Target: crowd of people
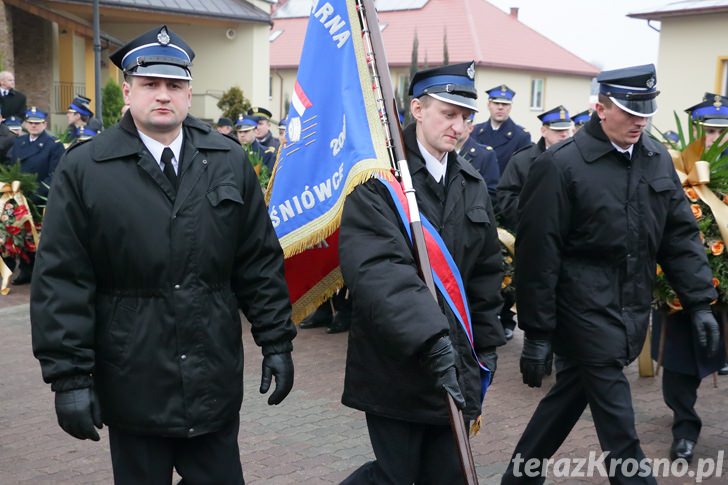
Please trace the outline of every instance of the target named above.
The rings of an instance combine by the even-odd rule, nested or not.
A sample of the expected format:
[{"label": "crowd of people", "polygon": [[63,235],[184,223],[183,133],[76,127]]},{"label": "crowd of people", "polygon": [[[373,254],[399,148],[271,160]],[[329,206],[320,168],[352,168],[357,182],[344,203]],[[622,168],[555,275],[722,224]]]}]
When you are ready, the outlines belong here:
[{"label": "crowd of people", "polygon": [[[452,263],[449,268],[467,299],[471,327],[467,334],[444,294],[435,299],[421,279],[410,241],[398,215],[398,199],[387,182],[376,178],[356,187],[346,200],[341,222],[339,255],[345,287],[300,327],[327,326],[330,333],[349,331],[342,404],[364,412],[375,458],[354,471],[343,483],[463,483],[463,475],[448,418],[446,395],[462,410],[466,426],[480,417],[483,393],[497,372],[497,349],[512,339],[516,324],[524,333],[520,367],[524,384],[538,388],[555,367],[556,383],[541,401],[515,449],[501,483],[543,483],[545,469],[527,477],[513,469],[517,460],[546,459],[554,455],[588,405],[614,483],[656,483],[652,475],[628,476],[609,462],[644,459],[637,434],[629,384],[622,370],[641,353],[651,315],[657,264],[668,277],[684,308],[657,323],[669,327],[664,353],[663,394],[674,416],[671,458],[691,461],[701,428],[694,404],[700,379],[724,366],[721,315],[715,310],[716,290],[696,222],[667,148],[644,131],[657,106],[656,72],[652,64],[600,72],[598,102],[574,116],[561,104],[540,114],[541,135],[537,142],[509,116],[516,92],[502,84],[486,91],[489,120],[473,126],[473,116],[480,108],[471,62],[417,71],[410,85],[412,123],[404,129],[404,142],[418,204]],[[36,108],[22,109],[24,134],[15,139],[5,159],[18,160],[50,188],[31,289],[31,322],[34,353],[53,392],[59,425],[77,439],[99,440],[98,429],[107,424],[115,483],[169,483],[173,468],[189,483],[243,484],[237,437],[242,396],[243,362],[239,309],[244,312],[263,357],[260,392],[267,393],[276,380],[268,404],[281,404],[293,386],[292,341],[295,337],[281,251],[251,164],[239,163],[254,154],[271,170],[280,143],[270,132],[271,112],[257,106],[235,121],[221,117],[214,128],[190,115],[192,47],[164,25],[131,40],[110,57],[124,74],[123,93],[128,109],[118,124],[66,149],[46,133],[47,115]],[[728,99],[713,95],[689,110],[707,149],[728,127]],[[503,259],[498,226],[513,233],[516,243],[516,297],[503,294]],[[76,97],[68,110],[69,130],[92,129],[88,98]],[[5,72],[0,73],[1,94],[16,93]],[[23,153],[48,151],[42,166]]]}]

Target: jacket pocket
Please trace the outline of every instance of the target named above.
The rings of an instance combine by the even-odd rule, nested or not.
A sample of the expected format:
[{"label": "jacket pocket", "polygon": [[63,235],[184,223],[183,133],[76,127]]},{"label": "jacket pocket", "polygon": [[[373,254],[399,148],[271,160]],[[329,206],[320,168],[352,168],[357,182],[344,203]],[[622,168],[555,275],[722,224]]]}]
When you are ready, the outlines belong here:
[{"label": "jacket pocket", "polygon": [[472,207],[466,212],[467,217],[472,223],[477,224],[485,224],[490,225],[491,222],[485,207]]},{"label": "jacket pocket", "polygon": [[116,296],[113,300],[111,313],[106,321],[101,322],[101,329],[97,352],[100,359],[121,369],[128,358],[129,347],[139,314],[138,307],[138,298]]},{"label": "jacket pocket", "polygon": [[653,191],[659,193],[668,191],[676,189],[675,183],[673,179],[669,177],[662,177],[656,179],[647,181],[647,183],[652,190]]},{"label": "jacket pocket", "polygon": [[232,185],[220,185],[209,190],[206,195],[207,199],[213,207],[223,207],[228,204],[236,204],[243,205],[244,203],[242,198],[236,186]]}]

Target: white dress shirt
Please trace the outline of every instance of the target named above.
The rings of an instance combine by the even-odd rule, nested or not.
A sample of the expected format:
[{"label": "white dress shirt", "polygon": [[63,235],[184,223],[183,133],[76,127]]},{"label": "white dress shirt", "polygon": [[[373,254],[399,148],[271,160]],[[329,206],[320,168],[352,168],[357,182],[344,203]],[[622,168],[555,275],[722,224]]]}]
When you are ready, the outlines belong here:
[{"label": "white dress shirt", "polygon": [[[138,131],[140,138],[151,154],[163,172],[164,167],[161,158],[165,145],[151,138],[140,131]],[[175,173],[179,174],[178,168],[183,139],[183,133],[181,129],[178,135],[170,144],[169,147],[172,151],[174,156],[172,163]]]}]

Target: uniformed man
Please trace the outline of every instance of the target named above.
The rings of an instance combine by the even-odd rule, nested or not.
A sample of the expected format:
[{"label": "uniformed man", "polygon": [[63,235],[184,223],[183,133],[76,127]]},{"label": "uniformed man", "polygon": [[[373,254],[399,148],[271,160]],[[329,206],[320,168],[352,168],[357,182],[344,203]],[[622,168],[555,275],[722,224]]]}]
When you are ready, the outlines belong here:
[{"label": "uniformed man", "polygon": [[[28,173],[36,173],[38,181],[38,187],[36,193],[31,195],[30,199],[37,205],[45,205],[45,199],[48,194],[56,168],[64,152],[64,146],[60,141],[46,132],[47,124],[47,114],[33,106],[26,113],[23,125],[28,134],[19,136],[15,140],[6,157],[9,163],[20,161],[21,171]],[[19,264],[19,272],[12,281],[14,285],[20,285],[30,283],[34,262],[34,257],[31,253],[30,261],[21,260]]]},{"label": "uniformed man", "polygon": [[[449,392],[462,409],[467,422],[481,414],[482,397],[479,367],[466,334],[441,296],[437,302],[420,278],[408,237],[386,184],[375,179],[358,186],[346,199],[341,223],[339,256],[345,282],[350,291],[355,309],[349,334],[343,404],[365,412],[375,460],[364,465],[344,480],[344,484],[423,483],[452,484],[464,482],[449,422],[445,392]],[[405,148],[419,208],[438,232],[461,275],[471,314],[475,351],[485,366],[495,372],[496,347],[506,343],[497,317],[501,302],[502,261],[490,199],[481,175],[456,153],[456,144],[472,112],[477,110],[473,62],[435,68],[416,73],[410,85],[412,123],[404,131]]]},{"label": "uniformed man", "polygon": [[9,130],[17,136],[23,135],[23,124],[22,119],[15,116],[11,116],[4,120],[3,124],[8,127]]},{"label": "uniformed man", "polygon": [[519,195],[526,181],[530,167],[536,159],[547,149],[572,135],[573,125],[568,110],[560,105],[537,116],[542,123],[541,130],[541,137],[537,142],[514,153],[499,182],[497,192],[496,212],[501,226],[514,233],[517,231],[517,212]]},{"label": "uniformed man", "polygon": [[16,133],[10,130],[9,126],[6,124],[1,111],[0,112],[0,164],[6,163],[6,156],[8,152],[14,143],[16,137]]},{"label": "uniformed man", "polygon": [[251,107],[247,113],[248,116],[257,121],[256,134],[256,138],[267,150],[272,148],[274,153],[280,145],[280,141],[273,136],[270,130],[270,121],[273,114],[268,110],[261,107]]},{"label": "uniformed man", "polygon": [[233,133],[233,124],[231,119],[227,117],[220,117],[216,124],[216,130],[223,135],[227,135]]},{"label": "uniformed man", "polygon": [[[642,132],[657,109],[656,75],[653,64],[601,72],[597,77],[599,92],[596,113],[578,134],[543,153],[533,164],[519,200],[518,236],[516,240],[518,324],[525,333],[520,365],[524,383],[540,388],[543,377],[551,373],[551,351],[556,355],[556,383],[539,404],[516,447],[502,483],[543,483],[544,464],[560,447],[588,404],[602,449],[609,452],[604,462],[611,483],[656,483],[637,437],[629,383],[622,368],[637,358],[642,349],[648,325],[656,267],[659,262],[689,313],[689,323],[699,337],[700,345],[708,353],[716,353],[720,343],[718,325],[709,307],[716,296],[710,269],[695,220],[666,148]],[[636,463],[635,470],[648,470],[628,477],[627,459]],[[532,460],[542,465],[534,469],[523,465]]]},{"label": "uniformed man", "polygon": [[516,151],[531,144],[531,136],[524,128],[514,122],[510,116],[513,100],[516,93],[505,85],[499,85],[487,91],[488,97],[488,102],[487,106],[491,117],[485,122],[476,125],[472,135],[478,143],[492,147],[496,154],[499,165],[500,174],[503,174],[512,154]]},{"label": "uniformed man", "polygon": [[270,148],[264,148],[256,138],[255,131],[258,124],[257,120],[251,117],[244,117],[241,115],[235,126],[237,137],[242,146],[248,151],[257,155],[263,164],[271,171],[275,162],[274,153]]},{"label": "uniformed man", "polygon": [[285,145],[287,141],[286,139],[287,121],[286,119],[282,119],[278,124],[279,135],[278,138],[281,147]]},{"label": "uniformed man", "polygon": [[470,136],[473,130],[473,117],[470,117],[466,124],[466,128],[458,142],[457,148],[458,154],[471,164],[481,175],[486,183],[489,195],[492,201],[495,201],[496,188],[500,175],[497,157],[492,147],[479,144]]},{"label": "uniformed man", "polygon": [[26,95],[15,89],[15,77],[13,73],[9,71],[0,71],[0,110],[4,113],[3,116],[7,118],[14,116],[20,119],[24,118],[27,109],[26,104]]},{"label": "uniformed man", "polygon": [[77,135],[78,129],[86,126],[93,115],[93,113],[89,107],[90,99],[78,94],[69,105],[66,113],[68,124],[64,138],[66,143],[71,144],[77,139]]},{"label": "uniformed man", "polygon": [[[672,434],[673,440],[670,450],[671,460],[684,459],[690,464],[702,426],[702,422],[695,409],[697,398],[697,391],[703,378],[721,369],[725,362],[725,347],[721,345],[717,354],[709,356],[699,347],[697,335],[691,326],[689,312],[683,310],[668,315],[660,311],[653,312],[653,333],[652,350],[653,358],[658,359],[660,336],[664,333],[664,344],[662,384],[662,392],[665,403],[673,412]],[[687,109],[692,121],[702,126],[704,135],[704,151],[709,149],[715,141],[728,127],[728,105],[723,104],[718,94],[711,98]],[[716,305],[713,312],[719,315],[724,309],[723,305]],[[661,325],[666,325],[664,332]]]},{"label": "uniformed man", "polygon": [[588,109],[576,114],[571,117],[574,127],[574,133],[578,132],[589,120],[593,112],[594,111],[590,109]]},{"label": "uniformed man", "polygon": [[117,485],[170,483],[174,468],[184,483],[238,485],[244,482],[238,445],[239,415],[243,392],[243,356],[240,308],[245,312],[255,341],[263,353],[260,393],[267,393],[275,376],[276,385],[267,402],[272,405],[281,403],[293,386],[292,340],[297,332],[290,319],[290,303],[283,271],[283,254],[269,218],[257,179],[240,144],[213,131],[209,124],[190,116],[192,49],[170,29],[162,25],[130,41],[109,57],[124,73],[123,96],[130,107],[120,122],[88,141],[75,144],[63,160],[48,203],[31,294],[30,308],[34,355],[40,360],[44,380],[52,385],[59,426],[78,439],[100,440],[95,427],[108,426],[114,481]]}]

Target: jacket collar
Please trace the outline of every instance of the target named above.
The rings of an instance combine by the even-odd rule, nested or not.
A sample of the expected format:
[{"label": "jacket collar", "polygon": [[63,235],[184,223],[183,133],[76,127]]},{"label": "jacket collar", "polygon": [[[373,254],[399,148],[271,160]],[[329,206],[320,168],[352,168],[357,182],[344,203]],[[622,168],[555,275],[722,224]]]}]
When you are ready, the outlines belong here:
[{"label": "jacket collar", "polygon": [[[94,160],[100,162],[137,155],[146,150],[138,135],[137,129],[129,111],[127,111],[120,121],[118,125],[102,132],[92,140],[92,156]],[[189,114],[183,122],[183,127],[185,139],[185,147],[188,143],[199,150],[213,150],[230,151],[229,143],[221,136],[208,136],[212,131],[210,126]]]},{"label": "jacket collar", "polygon": [[[591,163],[609,153],[616,150],[603,130],[597,113],[595,112],[582,130],[581,130],[574,135],[574,140],[587,163]],[[643,133],[635,144],[633,150],[633,159],[637,154],[651,157],[660,152],[656,142],[652,140],[649,136]]]},{"label": "jacket collar", "polygon": [[[426,165],[418,146],[416,136],[416,123],[412,123],[404,129],[404,140],[406,149],[410,154],[414,155],[407,158],[410,172],[413,174],[426,169]],[[464,173],[475,179],[482,178],[477,170],[469,163],[463,163],[464,159],[458,154],[456,149],[448,153],[448,165],[447,174],[448,178],[452,177],[458,170]]]}]

